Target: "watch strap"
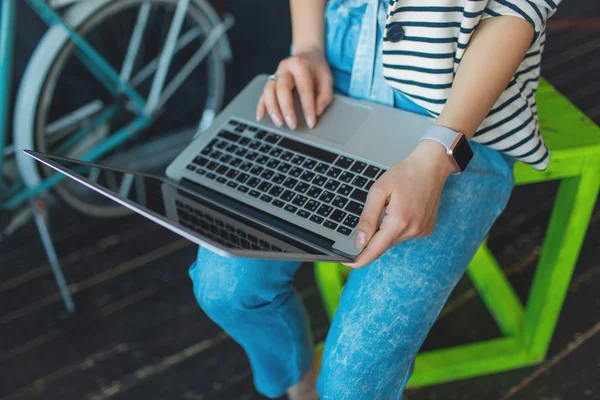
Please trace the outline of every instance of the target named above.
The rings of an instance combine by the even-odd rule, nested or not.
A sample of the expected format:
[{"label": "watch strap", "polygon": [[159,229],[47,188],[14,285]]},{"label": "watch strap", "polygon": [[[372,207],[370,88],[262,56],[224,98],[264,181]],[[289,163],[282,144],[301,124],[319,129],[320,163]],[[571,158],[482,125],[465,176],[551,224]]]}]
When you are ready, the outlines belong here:
[{"label": "watch strap", "polygon": [[420,140],[420,141],[427,140],[432,140],[438,142],[446,148],[448,154],[450,154],[452,147],[456,140],[461,134],[449,128],[443,126],[435,125],[427,129]]}]

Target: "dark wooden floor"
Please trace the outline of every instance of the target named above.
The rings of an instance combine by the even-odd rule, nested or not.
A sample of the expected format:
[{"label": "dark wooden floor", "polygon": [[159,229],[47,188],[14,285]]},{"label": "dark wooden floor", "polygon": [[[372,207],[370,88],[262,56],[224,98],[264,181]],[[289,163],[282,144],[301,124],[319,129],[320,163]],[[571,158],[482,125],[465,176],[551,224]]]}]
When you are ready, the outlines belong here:
[{"label": "dark wooden floor", "polygon": [[[242,349],[209,320],[196,305],[186,267],[193,261],[196,249],[187,242],[140,217],[132,216],[117,221],[88,218],[71,212],[58,202],[52,209],[52,225],[56,246],[78,307],[76,315],[69,315],[64,309],[33,224],[29,224],[0,246],[0,398],[8,400],[35,399],[128,399],[202,400],[261,399],[252,386],[251,371]],[[500,374],[407,392],[409,399],[532,399],[561,400],[600,399],[600,209],[597,205],[546,362],[537,366]],[[556,19],[550,30],[543,73],[588,114],[600,123],[600,22],[589,17],[600,14],[598,3],[573,1]],[[556,187],[554,182],[516,188],[506,211],[491,230],[490,245],[521,297],[525,298],[534,270],[551,206]],[[450,299],[423,348],[431,349],[495,337],[501,334],[469,281],[465,277]],[[309,310],[316,339],[324,339],[328,326],[310,266],[300,269],[296,283]],[[244,81],[238,77],[233,84],[239,87]],[[588,18],[574,22],[566,17]]]}]

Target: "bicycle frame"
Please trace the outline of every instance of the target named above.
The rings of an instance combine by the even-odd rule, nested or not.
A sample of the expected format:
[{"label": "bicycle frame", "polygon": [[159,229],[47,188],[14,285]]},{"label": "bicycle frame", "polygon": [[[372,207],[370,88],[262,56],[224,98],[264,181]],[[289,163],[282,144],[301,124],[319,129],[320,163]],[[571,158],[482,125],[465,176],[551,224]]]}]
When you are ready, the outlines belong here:
[{"label": "bicycle frame", "polygon": [[[203,59],[233,24],[233,19],[227,19],[215,27],[199,49],[170,83],[165,88],[165,81],[173,54],[178,51],[184,40],[183,36],[178,40],[190,0],[180,0],[177,4],[172,22],[169,28],[164,48],[157,60],[144,68],[144,79],[156,69],[148,99],[144,99],[135,89],[130,82],[131,73],[148,17],[149,5],[146,3],[141,6],[122,69],[118,72],[82,37],[44,0],[27,0],[32,9],[49,26],[61,26],[76,46],[75,55],[89,70],[108,91],[115,95],[124,95],[133,106],[136,116],[131,122],[82,156],[83,161],[95,161],[147,127],[153,122],[153,115],[157,109],[163,105],[187,76]],[[13,50],[17,0],[3,0],[0,12],[0,60],[4,60],[0,65],[0,174],[3,166],[10,96],[11,64]],[[0,187],[0,209],[14,209],[24,202],[51,188],[65,177],[56,174],[43,181],[35,187],[23,189],[21,181],[9,189]],[[96,127],[110,120],[117,114],[118,108],[110,107],[93,118],[86,127],[74,133],[73,140],[84,136]]]}]

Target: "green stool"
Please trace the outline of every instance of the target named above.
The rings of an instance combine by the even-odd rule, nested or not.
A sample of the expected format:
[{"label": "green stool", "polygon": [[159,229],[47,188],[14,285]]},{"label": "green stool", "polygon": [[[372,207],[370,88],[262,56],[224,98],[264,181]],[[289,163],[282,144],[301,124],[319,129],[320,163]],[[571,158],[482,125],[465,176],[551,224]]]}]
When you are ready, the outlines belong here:
[{"label": "green stool", "polygon": [[[593,210],[600,186],[600,128],[596,125],[546,81],[541,80],[537,95],[540,123],[545,142],[552,151],[552,160],[548,169],[540,172],[522,163],[516,163],[514,172],[517,185],[557,180],[561,181],[526,306],[522,304],[484,241],[468,268],[469,276],[505,337],[470,344],[419,353],[416,359],[415,370],[408,387],[418,387],[494,373],[539,363],[545,358]],[[315,264],[315,274],[329,318],[333,317],[349,269],[341,264],[324,262]]]}]

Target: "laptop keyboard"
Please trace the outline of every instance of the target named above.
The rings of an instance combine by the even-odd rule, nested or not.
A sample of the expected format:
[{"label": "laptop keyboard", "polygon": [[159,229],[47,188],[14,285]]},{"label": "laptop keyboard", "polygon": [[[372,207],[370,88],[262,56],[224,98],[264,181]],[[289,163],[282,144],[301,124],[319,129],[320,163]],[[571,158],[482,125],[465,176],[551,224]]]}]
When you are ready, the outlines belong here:
[{"label": "laptop keyboard", "polygon": [[186,168],[191,171],[237,191],[242,195],[247,195],[346,236],[350,236],[358,223],[369,190],[377,178],[385,172],[382,168],[297,141],[263,129],[234,120],[230,120],[228,129],[224,129],[210,142],[202,150]]},{"label": "laptop keyboard", "polygon": [[179,201],[176,201],[177,213],[180,225],[197,232],[226,247],[240,249],[262,251],[281,252],[285,252],[283,249],[267,241],[252,234],[236,228],[230,224],[192,207]]}]

